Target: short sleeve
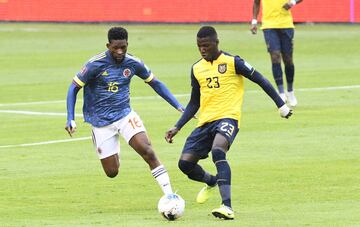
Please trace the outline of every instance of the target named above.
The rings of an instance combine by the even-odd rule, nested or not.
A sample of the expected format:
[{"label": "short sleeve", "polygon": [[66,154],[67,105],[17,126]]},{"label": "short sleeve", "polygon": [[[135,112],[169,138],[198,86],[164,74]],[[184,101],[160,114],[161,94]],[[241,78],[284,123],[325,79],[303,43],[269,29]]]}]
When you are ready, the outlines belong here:
[{"label": "short sleeve", "polygon": [[248,77],[252,75],[254,73],[255,69],[248,63],[244,60],[238,56],[235,56],[235,65],[236,73],[239,74],[244,75],[242,76]]}]

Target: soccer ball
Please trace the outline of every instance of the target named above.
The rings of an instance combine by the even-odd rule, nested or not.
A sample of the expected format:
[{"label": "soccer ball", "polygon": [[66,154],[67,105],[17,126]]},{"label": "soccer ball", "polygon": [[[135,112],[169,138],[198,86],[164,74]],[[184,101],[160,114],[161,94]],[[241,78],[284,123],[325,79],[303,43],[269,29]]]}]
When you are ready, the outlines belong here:
[{"label": "soccer ball", "polygon": [[179,218],[183,215],[185,207],[185,202],[179,195],[175,194],[171,194],[169,195],[165,195],[161,197],[158,203],[158,211],[162,214],[164,218],[171,221],[175,220]]}]

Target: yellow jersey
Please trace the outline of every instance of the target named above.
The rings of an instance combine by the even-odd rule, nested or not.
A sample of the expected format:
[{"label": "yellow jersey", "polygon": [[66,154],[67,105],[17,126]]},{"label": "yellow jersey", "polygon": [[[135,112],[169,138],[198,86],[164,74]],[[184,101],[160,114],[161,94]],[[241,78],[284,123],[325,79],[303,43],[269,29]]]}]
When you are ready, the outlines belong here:
[{"label": "yellow jersey", "polygon": [[289,1],[287,0],[262,0],[262,24],[261,29],[283,28],[294,28],[293,19],[292,15],[290,11],[283,8],[283,5]]},{"label": "yellow jersey", "polygon": [[238,126],[240,126],[241,111],[243,101],[244,87],[243,76],[239,71],[248,74],[252,74],[254,70],[250,65],[237,56],[236,57],[223,53],[215,60],[211,62],[204,59],[202,59],[194,64],[192,68],[192,75],[198,83],[200,92],[200,98],[199,119],[197,127],[199,127],[209,122],[224,118],[229,118],[238,120]]}]

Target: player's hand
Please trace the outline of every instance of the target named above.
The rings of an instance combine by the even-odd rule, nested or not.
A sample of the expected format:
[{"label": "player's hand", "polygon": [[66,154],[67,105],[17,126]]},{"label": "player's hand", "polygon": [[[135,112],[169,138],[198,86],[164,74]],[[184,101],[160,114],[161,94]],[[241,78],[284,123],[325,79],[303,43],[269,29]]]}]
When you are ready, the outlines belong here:
[{"label": "player's hand", "polygon": [[285,104],[279,108],[279,112],[281,117],[288,119],[292,114],[292,110]]},{"label": "player's hand", "polygon": [[173,138],[179,131],[180,130],[176,127],[172,127],[174,128],[170,128],[165,134],[165,140],[169,143],[173,143]]},{"label": "player's hand", "polygon": [[289,10],[290,9],[295,5],[296,5],[296,0],[290,0],[290,1],[284,4],[283,7],[285,10]]},{"label": "player's hand", "polygon": [[251,24],[250,29],[251,33],[253,34],[257,34],[257,25],[255,24]]},{"label": "player's hand", "polygon": [[68,120],[66,124],[65,129],[72,138],[72,134],[74,134],[76,130],[76,124],[74,120]]}]

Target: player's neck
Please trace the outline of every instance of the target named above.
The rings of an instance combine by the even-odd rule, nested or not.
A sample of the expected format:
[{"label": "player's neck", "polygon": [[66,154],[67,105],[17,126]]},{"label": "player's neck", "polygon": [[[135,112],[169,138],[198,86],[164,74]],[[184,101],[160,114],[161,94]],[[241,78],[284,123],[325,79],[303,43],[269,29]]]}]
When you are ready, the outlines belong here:
[{"label": "player's neck", "polygon": [[219,50],[219,51],[212,56],[211,59],[207,60],[206,58],[205,60],[212,63],[213,61],[217,60],[222,53],[223,52]]}]

